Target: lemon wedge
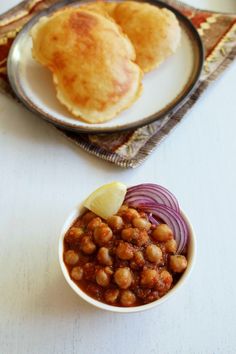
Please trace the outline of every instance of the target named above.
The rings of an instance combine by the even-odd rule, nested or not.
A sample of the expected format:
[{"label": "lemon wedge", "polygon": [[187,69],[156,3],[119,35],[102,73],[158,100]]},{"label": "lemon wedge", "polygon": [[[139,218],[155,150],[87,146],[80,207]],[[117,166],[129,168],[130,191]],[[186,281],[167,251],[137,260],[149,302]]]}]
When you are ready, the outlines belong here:
[{"label": "lemon wedge", "polygon": [[111,182],[113,183],[106,184],[102,186],[97,189],[85,200],[84,205],[85,207],[104,219],[106,219],[111,216],[117,213],[123,202],[126,194],[127,188],[123,183],[117,182]]}]

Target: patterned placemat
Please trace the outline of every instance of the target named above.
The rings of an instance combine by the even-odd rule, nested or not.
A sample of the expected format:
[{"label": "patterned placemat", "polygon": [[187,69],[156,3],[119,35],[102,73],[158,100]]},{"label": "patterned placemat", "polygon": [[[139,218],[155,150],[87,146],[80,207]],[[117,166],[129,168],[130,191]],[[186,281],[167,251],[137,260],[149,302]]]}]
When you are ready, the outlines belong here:
[{"label": "patterned placemat", "polygon": [[[71,133],[56,128],[69,139],[88,152],[98,157],[114,163],[122,167],[138,167],[147,157],[151,153],[182,119],[187,111],[191,108],[210,83],[217,78],[220,73],[232,62],[236,55],[236,14],[227,14],[205,11],[194,8],[175,0],[166,0],[165,2],[171,5],[180,11],[189,18],[197,29],[203,41],[205,49],[205,59],[204,68],[197,88],[187,101],[178,111],[144,127],[135,130],[122,133],[95,135]],[[38,12],[58,2],[58,0],[25,0],[17,6],[0,16],[0,89],[1,91],[14,97],[8,82],[6,65],[8,52],[15,37],[27,21]]]}]

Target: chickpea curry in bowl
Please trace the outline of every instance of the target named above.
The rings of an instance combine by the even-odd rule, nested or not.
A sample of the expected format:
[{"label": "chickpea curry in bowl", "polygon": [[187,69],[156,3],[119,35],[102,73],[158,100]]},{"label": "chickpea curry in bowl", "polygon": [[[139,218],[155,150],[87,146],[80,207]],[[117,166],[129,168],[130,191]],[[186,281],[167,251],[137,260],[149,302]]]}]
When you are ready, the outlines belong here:
[{"label": "chickpea curry in bowl", "polygon": [[[73,289],[82,294],[86,294],[84,298],[99,307],[120,312],[131,312],[136,309],[143,309],[160,302],[175,288],[192,266],[193,250],[193,233],[191,227],[186,218],[180,210],[176,198],[164,188],[153,184],[144,184],[126,189],[115,182],[100,188],[106,190],[97,195],[95,191],[83,205],[87,205],[72,221],[63,233],[61,241],[61,264],[63,268],[63,272]],[[114,187],[122,190],[112,200],[111,193]],[[119,201],[115,207],[114,200]],[[105,188],[111,185],[111,190]],[[110,203],[114,204],[108,208]]]}]

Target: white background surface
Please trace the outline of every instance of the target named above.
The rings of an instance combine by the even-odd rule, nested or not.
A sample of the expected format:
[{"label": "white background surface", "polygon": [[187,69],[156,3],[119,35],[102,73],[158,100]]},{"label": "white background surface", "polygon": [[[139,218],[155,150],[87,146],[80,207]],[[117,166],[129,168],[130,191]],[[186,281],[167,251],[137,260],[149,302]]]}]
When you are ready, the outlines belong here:
[{"label": "white background surface", "polygon": [[[235,224],[236,138],[235,105],[236,63],[234,63],[206,92],[183,121],[148,159],[143,165],[135,170],[124,170],[89,155],[64,139],[50,126],[11,100],[0,95],[0,310],[0,354],[68,353],[91,354],[142,354],[234,354],[236,350],[236,293],[235,270],[236,229]],[[147,181],[162,184],[175,193],[184,209],[191,219],[196,231],[198,247],[197,261],[191,278],[178,294],[160,307],[148,312],[125,315],[113,314],[100,311],[79,300],[65,282],[59,268],[57,256],[57,241],[59,232],[64,220],[77,201],[96,187],[112,180],[119,180],[131,185]],[[198,4],[212,9],[235,10],[235,1],[202,1]],[[0,13],[18,1],[0,1]],[[195,5],[199,2],[191,0]]]}]

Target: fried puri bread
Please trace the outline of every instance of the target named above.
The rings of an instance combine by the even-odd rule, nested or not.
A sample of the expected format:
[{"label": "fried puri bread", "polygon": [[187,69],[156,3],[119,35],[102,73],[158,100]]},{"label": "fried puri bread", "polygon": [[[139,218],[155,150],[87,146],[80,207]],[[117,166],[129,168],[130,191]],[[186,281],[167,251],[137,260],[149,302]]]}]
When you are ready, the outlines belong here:
[{"label": "fried puri bread", "polygon": [[161,9],[153,5],[146,3],[128,1],[120,3],[116,6],[113,16],[115,20],[121,27],[124,33],[126,33],[134,46],[136,53],[136,63],[141,67],[144,72],[147,72],[157,67],[168,57],[175,52],[180,42],[181,34],[181,30],[176,16],[170,11],[166,9]]},{"label": "fried puri bread", "polygon": [[33,45],[32,52],[33,57],[52,72],[58,99],[75,116],[89,123],[99,123],[107,121],[113,118],[121,111],[129,107],[140,95],[142,86],[141,82],[142,72],[138,65],[134,63],[135,57],[135,51],[127,36],[123,34],[116,24],[100,14],[77,8],[64,8],[48,17],[42,17],[31,31]]},{"label": "fried puri bread", "polygon": [[94,2],[90,2],[80,5],[81,10],[82,9],[86,9],[86,10],[98,13],[110,19],[110,20],[113,19],[114,15],[114,12],[116,8],[117,4],[116,2],[110,2],[100,1],[101,0]]},{"label": "fried puri bread", "polygon": [[130,39],[136,51],[136,62],[145,73],[157,67],[168,57],[175,52],[180,42],[181,34],[181,30],[176,16],[170,11],[166,9],[161,9],[153,5],[146,3],[131,1],[127,1],[119,3],[108,3],[98,1],[100,2],[91,3],[85,6],[88,10],[93,11],[112,17],[122,30]]}]

